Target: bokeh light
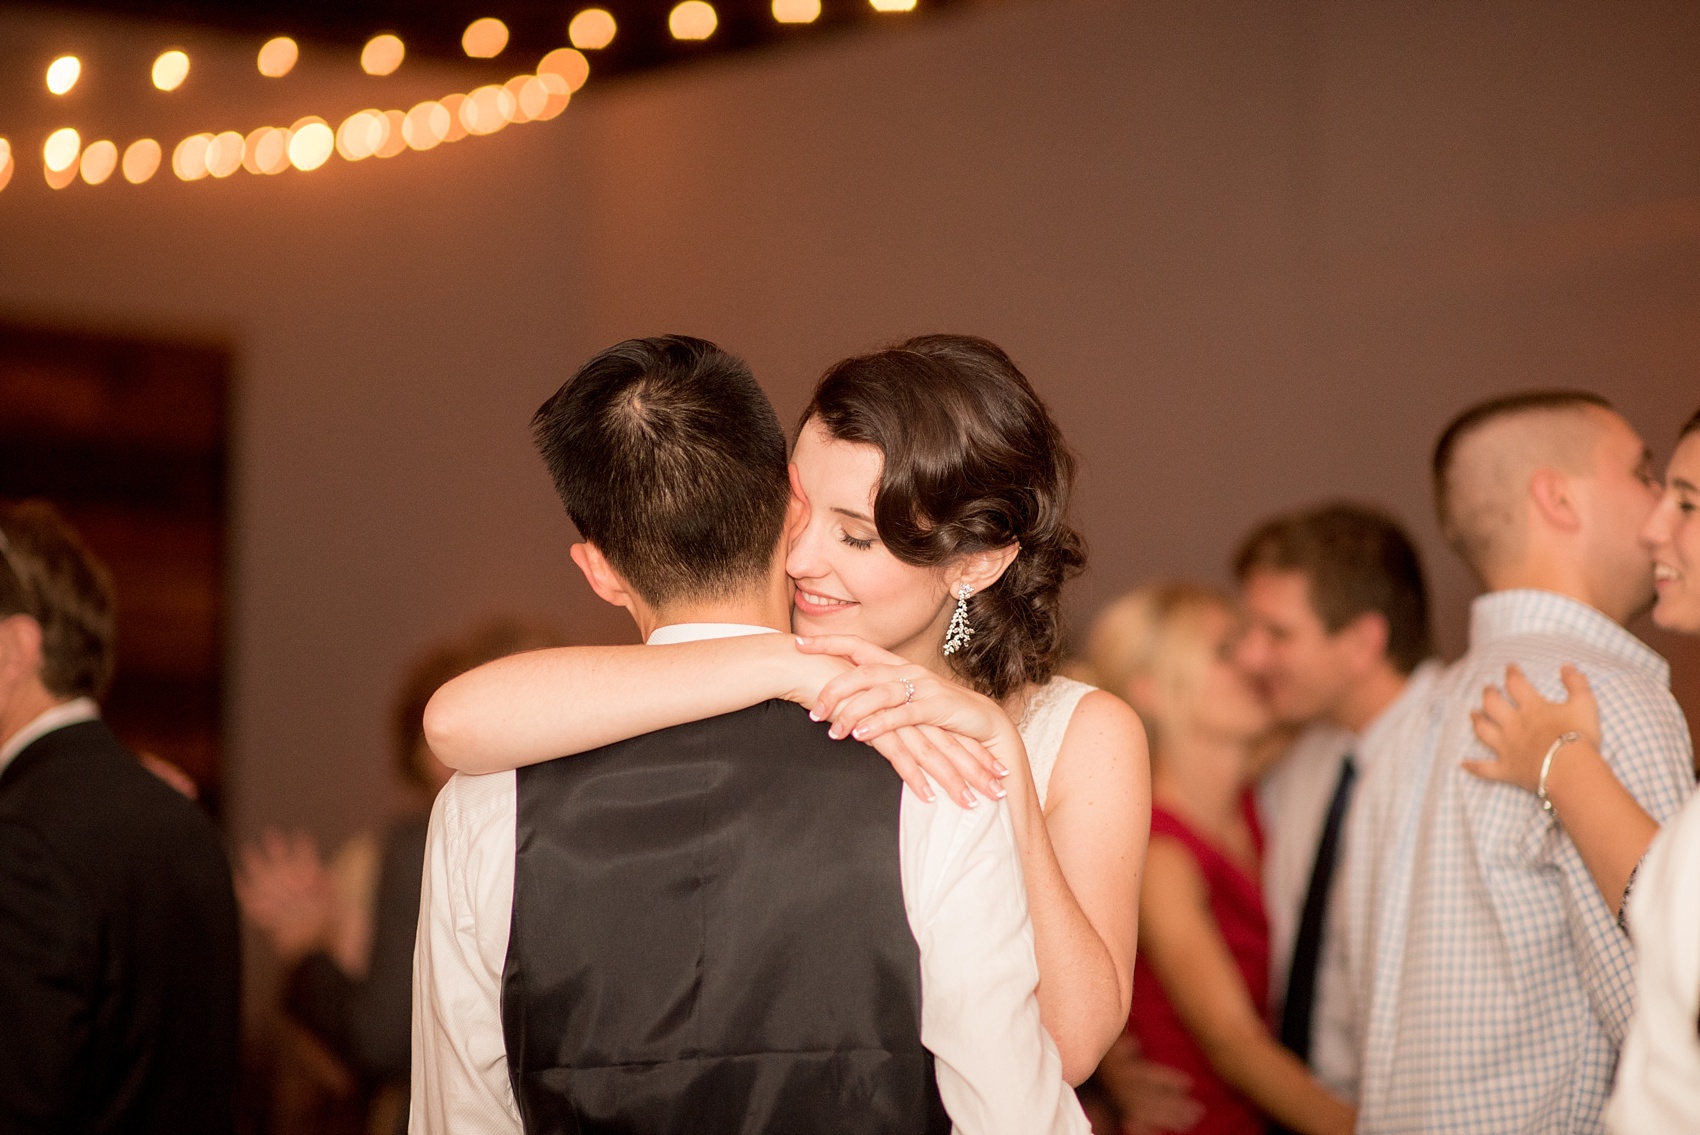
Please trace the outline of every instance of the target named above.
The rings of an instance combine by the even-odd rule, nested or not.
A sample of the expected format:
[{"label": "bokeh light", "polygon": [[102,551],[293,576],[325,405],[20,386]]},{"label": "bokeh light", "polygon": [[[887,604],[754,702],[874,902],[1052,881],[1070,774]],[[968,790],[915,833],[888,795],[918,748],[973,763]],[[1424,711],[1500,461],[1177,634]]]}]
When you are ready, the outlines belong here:
[{"label": "bokeh light", "polygon": [[6,138],[0,138],[0,190],[4,189],[11,179],[15,169],[15,163],[12,155],[10,143]]},{"label": "bokeh light", "polygon": [[235,130],[218,133],[207,146],[205,162],[208,173],[213,177],[221,179],[229,177],[242,167],[246,138]]},{"label": "bokeh light", "polygon": [[570,102],[572,92],[565,79],[553,72],[541,72],[535,78],[546,90],[546,102],[543,109],[533,116],[537,121],[552,119],[563,111]]},{"label": "bokeh light", "polygon": [[443,142],[456,142],[466,137],[469,133],[461,116],[461,110],[467,99],[467,95],[457,92],[445,96],[438,101],[449,117],[448,127],[442,138]]},{"label": "bokeh light", "polygon": [[213,134],[201,133],[183,139],[174,150],[172,161],[173,172],[183,181],[197,181],[207,176],[206,160],[208,144],[212,142]]},{"label": "bokeh light", "polygon": [[[527,83],[536,77],[531,75],[519,75],[510,79],[502,86],[512,98],[512,104],[506,110],[510,123],[522,123],[530,121],[533,115],[527,111],[522,101],[524,89]],[[537,106],[541,110],[542,101],[538,101]]]},{"label": "bokeh light", "polygon": [[510,123],[512,96],[504,87],[489,85],[477,89],[469,94],[459,110],[462,122],[470,133],[480,135],[492,134],[505,128]]},{"label": "bokeh light", "polygon": [[50,92],[56,95],[63,95],[73,88],[80,77],[81,67],[80,61],[76,56],[66,55],[53,60],[46,71],[46,84]]},{"label": "bokeh light", "polygon": [[390,158],[398,155],[408,148],[403,132],[405,114],[397,109],[380,112],[383,123],[383,139],[373,154],[380,158]]},{"label": "bokeh light", "polygon": [[607,47],[615,37],[617,26],[612,13],[600,8],[590,8],[582,11],[573,17],[568,27],[568,35],[573,47],[583,50],[595,50]]},{"label": "bokeh light", "polygon": [[190,65],[189,57],[182,50],[172,49],[160,54],[154,62],[151,74],[153,85],[161,91],[171,91],[177,89],[184,81],[189,73]]},{"label": "bokeh light", "polygon": [[156,140],[149,138],[143,138],[132,143],[125,151],[122,162],[122,171],[126,180],[132,184],[141,184],[151,179],[158,170],[162,156],[162,148]]},{"label": "bokeh light", "polygon": [[74,128],[64,127],[51,133],[44,144],[43,149],[44,164],[49,171],[57,173],[73,168],[76,164],[81,151],[81,137]]},{"label": "bokeh light", "polygon": [[65,188],[77,179],[78,166],[74,164],[65,170],[57,171],[44,168],[45,180],[50,187],[57,190]]},{"label": "bokeh light", "polygon": [[877,12],[905,12],[912,11],[916,6],[916,0],[869,0],[870,4]]},{"label": "bokeh light", "polygon": [[254,175],[262,175],[269,172],[269,163],[275,163],[279,151],[283,149],[285,140],[277,127],[263,126],[249,132],[244,140],[241,161],[242,168]]},{"label": "bokeh light", "polygon": [[366,73],[376,76],[387,76],[399,68],[405,56],[405,47],[400,38],[392,34],[386,33],[372,37],[364,47],[361,54],[361,66]]},{"label": "bokeh light", "polygon": [[494,58],[505,49],[509,38],[509,29],[505,23],[493,17],[484,17],[473,21],[465,30],[461,40],[464,53],[469,57],[483,59]]},{"label": "bokeh light", "polygon": [[254,162],[265,175],[276,175],[287,171],[292,165],[289,154],[290,132],[282,128],[265,128],[271,130],[255,143]]},{"label": "bokeh light", "polygon": [[708,39],[716,30],[718,19],[713,7],[704,0],[684,0],[673,8],[669,16],[669,30],[676,40],[699,41]]},{"label": "bokeh light", "polygon": [[327,123],[316,116],[310,116],[297,121],[290,129],[288,153],[291,164],[301,171],[310,171],[318,168],[326,162],[335,149],[335,135]]},{"label": "bokeh light", "polygon": [[538,68],[538,74],[551,73],[559,75],[567,82],[569,91],[574,92],[581,88],[589,76],[590,70],[588,61],[582,53],[572,48],[559,48],[548,53],[540,62]]},{"label": "bokeh light", "polygon": [[407,145],[416,150],[423,151],[431,149],[443,142],[450,129],[450,113],[437,101],[425,101],[414,106],[405,117],[402,128],[402,135]]},{"label": "bokeh light", "polygon": [[260,49],[257,60],[258,71],[265,77],[278,78],[287,75],[297,63],[299,56],[299,49],[296,41],[287,36],[279,36],[267,41]]},{"label": "bokeh light", "polygon": [[382,142],[385,125],[381,112],[374,110],[363,110],[349,116],[338,128],[336,134],[336,150],[347,161],[360,161],[371,156]]},{"label": "bokeh light", "polygon": [[92,185],[99,185],[108,179],[117,167],[118,155],[116,144],[109,140],[100,140],[90,144],[84,151],[79,166],[80,174],[85,183]]},{"label": "bokeh light", "polygon": [[821,13],[821,0],[772,0],[771,9],[774,18],[777,22],[789,24],[805,24],[814,22]]}]

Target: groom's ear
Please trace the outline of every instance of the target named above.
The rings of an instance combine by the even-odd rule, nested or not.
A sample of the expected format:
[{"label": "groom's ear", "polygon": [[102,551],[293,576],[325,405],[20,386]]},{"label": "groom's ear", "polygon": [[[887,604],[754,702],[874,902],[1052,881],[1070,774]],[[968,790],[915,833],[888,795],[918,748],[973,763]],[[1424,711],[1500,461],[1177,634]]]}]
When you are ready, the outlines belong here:
[{"label": "groom's ear", "polygon": [[583,542],[572,545],[569,555],[584,575],[590,587],[597,596],[610,604],[628,609],[632,608],[634,596],[626,581],[608,562],[605,556],[593,545]]}]

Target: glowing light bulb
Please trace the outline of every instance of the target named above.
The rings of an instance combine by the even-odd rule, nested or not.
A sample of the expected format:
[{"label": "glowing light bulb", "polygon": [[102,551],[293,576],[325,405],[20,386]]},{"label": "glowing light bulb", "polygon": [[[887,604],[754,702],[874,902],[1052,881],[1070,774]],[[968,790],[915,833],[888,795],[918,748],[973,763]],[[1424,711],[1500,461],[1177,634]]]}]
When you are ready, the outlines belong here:
[{"label": "glowing light bulb", "polygon": [[81,67],[80,61],[76,56],[66,55],[55,59],[49,66],[46,73],[46,85],[52,94],[63,95],[73,88],[80,77]]},{"label": "glowing light bulb", "polygon": [[[503,87],[512,98],[513,102],[508,111],[509,122],[518,124],[528,122],[534,116],[526,110],[522,102],[523,91],[527,82],[536,77],[531,75],[519,75],[510,79]],[[541,108],[541,101],[537,107]]]},{"label": "glowing light bulb", "polygon": [[108,140],[101,140],[90,144],[84,151],[79,165],[81,178],[89,185],[99,185],[108,179],[117,167],[118,155],[116,145]]},{"label": "glowing light bulb", "polygon": [[57,130],[50,134],[43,147],[44,164],[49,171],[57,173],[70,169],[75,166],[81,151],[81,141],[78,132],[74,128],[66,127]]},{"label": "glowing light bulb", "polygon": [[438,100],[439,104],[449,116],[448,126],[442,138],[442,142],[455,142],[467,137],[468,130],[461,116],[462,108],[467,101],[467,95],[459,93],[451,93]]},{"label": "glowing light bulb", "polygon": [[222,179],[233,175],[242,165],[246,142],[243,135],[233,130],[217,134],[207,147],[205,163],[209,174],[215,178]]},{"label": "glowing light bulb", "polygon": [[345,119],[336,131],[336,147],[339,154],[347,161],[360,161],[372,155],[382,140],[382,125],[374,120],[377,111],[359,111]]},{"label": "glowing light bulb", "polygon": [[403,131],[405,114],[397,109],[381,112],[384,133],[382,142],[374,152],[374,156],[381,158],[390,158],[398,155],[408,148]]},{"label": "glowing light bulb", "polygon": [[771,9],[774,18],[777,22],[789,24],[805,24],[814,22],[821,13],[821,0],[772,0]]},{"label": "glowing light bulb", "polygon": [[154,86],[162,91],[172,91],[181,85],[186,78],[190,68],[190,60],[184,51],[174,49],[164,52],[156,58],[152,68],[152,81]]},{"label": "glowing light bulb", "polygon": [[509,31],[505,23],[493,17],[485,17],[473,21],[465,30],[462,39],[463,52],[469,57],[484,59],[493,58],[501,53],[508,43]]},{"label": "glowing light bulb", "polygon": [[298,170],[309,171],[319,168],[328,160],[335,147],[335,135],[327,123],[314,115],[297,121],[291,128],[288,146],[288,154],[290,161]]},{"label": "glowing light bulb", "polygon": [[684,0],[673,8],[669,16],[669,30],[676,40],[699,41],[708,39],[717,28],[718,20],[714,8],[703,0]]},{"label": "glowing light bulb", "polygon": [[44,176],[47,183],[50,187],[56,190],[65,188],[77,179],[78,166],[74,164],[70,167],[61,171],[55,171],[44,167]]},{"label": "glowing light bulb", "polygon": [[584,55],[572,48],[560,48],[550,52],[539,62],[538,74],[553,73],[558,75],[566,81],[570,92],[575,92],[582,87],[589,75],[590,69],[588,61]]},{"label": "glowing light bulb", "polygon": [[376,76],[386,76],[394,72],[401,64],[405,56],[405,46],[396,35],[385,33],[373,37],[363,48],[361,56],[361,66],[366,73]]},{"label": "glowing light bulb", "polygon": [[612,13],[600,8],[590,8],[582,11],[573,17],[568,27],[569,40],[575,48],[583,50],[597,50],[607,47],[615,37],[617,26]]},{"label": "glowing light bulb", "polygon": [[286,36],[279,36],[268,41],[261,47],[257,59],[258,70],[264,77],[277,78],[288,74],[297,63],[299,56],[299,49],[296,41]]},{"label": "glowing light bulb", "polygon": [[10,143],[6,138],[0,138],[0,190],[4,189],[11,179],[15,168],[15,163],[12,156]]},{"label": "glowing light bulb", "polygon": [[213,134],[201,133],[183,139],[174,150],[172,160],[173,171],[182,181],[197,181],[207,176],[206,158],[208,146],[213,140]]},{"label": "glowing light bulb", "polygon": [[537,120],[548,120],[560,114],[570,102],[572,92],[565,79],[553,72],[540,72],[536,77],[537,82],[541,84],[546,91],[546,101],[543,109],[532,117]]},{"label": "glowing light bulb", "polygon": [[157,141],[150,138],[144,138],[134,142],[125,150],[121,167],[125,179],[132,184],[141,184],[151,179],[158,170],[162,157],[162,149]]},{"label": "glowing light bulb", "polygon": [[877,12],[905,12],[912,11],[916,6],[916,0],[869,0],[870,4]]},{"label": "glowing light bulb", "polygon": [[450,113],[437,101],[425,101],[414,106],[404,118],[401,133],[407,145],[416,150],[423,151],[434,148],[444,140],[450,129]]},{"label": "glowing light bulb", "polygon": [[505,88],[493,84],[476,89],[469,94],[460,109],[461,120],[470,133],[481,135],[493,134],[505,128],[511,121],[513,97]]}]

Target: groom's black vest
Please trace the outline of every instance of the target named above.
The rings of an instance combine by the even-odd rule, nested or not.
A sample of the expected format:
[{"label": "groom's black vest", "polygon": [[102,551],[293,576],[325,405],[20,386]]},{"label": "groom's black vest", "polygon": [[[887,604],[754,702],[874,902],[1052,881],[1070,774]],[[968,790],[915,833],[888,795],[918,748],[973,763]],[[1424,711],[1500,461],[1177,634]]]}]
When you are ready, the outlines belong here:
[{"label": "groom's black vest", "polygon": [[518,772],[514,908],[501,1007],[513,1086],[528,1133],[947,1133],[930,1054],[920,1046],[919,954],[905,915],[899,860],[900,781],[885,761],[858,742],[835,742],[796,705],[772,703],[651,734]]}]

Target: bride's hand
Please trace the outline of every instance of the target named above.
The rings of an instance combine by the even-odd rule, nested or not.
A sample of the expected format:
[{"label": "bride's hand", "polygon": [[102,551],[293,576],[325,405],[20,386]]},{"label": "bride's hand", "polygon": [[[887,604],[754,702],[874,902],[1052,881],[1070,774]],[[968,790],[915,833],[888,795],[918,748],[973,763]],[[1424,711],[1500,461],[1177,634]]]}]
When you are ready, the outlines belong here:
[{"label": "bride's hand", "polygon": [[1574,667],[1566,664],[1560,672],[1569,700],[1558,703],[1546,701],[1516,665],[1507,668],[1504,694],[1491,685],[1484,690],[1482,708],[1471,713],[1476,736],[1496,755],[1494,760],[1461,762],[1466,771],[1485,779],[1516,785],[1532,793],[1537,790],[1540,766],[1552,744],[1564,733],[1575,731],[1598,747],[1600,740],[1599,710],[1586,677]]},{"label": "bride's hand", "polygon": [[[1007,716],[996,703],[854,636],[821,636],[798,639],[799,648],[806,653],[835,655],[857,666],[827,683],[810,713],[816,720],[832,721],[832,737],[852,736],[879,749],[919,794],[931,799],[908,771],[913,765],[925,770],[955,799],[971,807],[976,800],[969,785],[987,797],[1000,798],[1007,794],[1000,781],[1009,771],[990,750],[1001,748],[1017,758],[1020,740]],[[902,762],[891,750],[901,748],[912,760]]]}]

